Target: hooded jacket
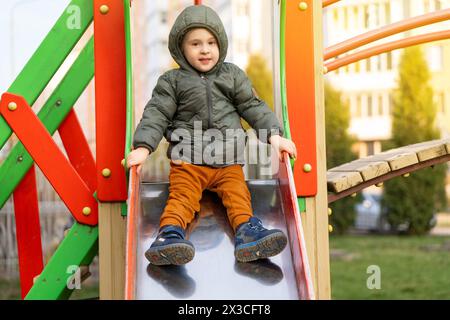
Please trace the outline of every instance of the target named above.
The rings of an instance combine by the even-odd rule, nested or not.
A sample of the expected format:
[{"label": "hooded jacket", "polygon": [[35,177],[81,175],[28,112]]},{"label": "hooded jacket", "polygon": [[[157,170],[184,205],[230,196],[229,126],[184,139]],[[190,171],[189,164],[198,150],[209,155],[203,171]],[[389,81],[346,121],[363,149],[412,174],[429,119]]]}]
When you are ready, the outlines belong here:
[{"label": "hooded jacket", "polygon": [[[169,144],[167,155],[173,160],[182,160],[193,164],[217,166],[223,166],[235,164],[244,164],[244,151],[246,135],[241,125],[241,118],[247,121],[256,132],[261,141],[266,142],[272,134],[283,134],[279,121],[266,104],[255,95],[251,83],[245,73],[238,67],[231,63],[224,62],[227,53],[228,41],[223,24],[217,14],[208,7],[199,5],[188,7],[178,16],[169,34],[169,51],[180,68],[168,71],[159,78],[150,100],[145,107],[142,119],[136,129],[133,142],[133,147],[144,147],[153,153],[164,135]],[[181,48],[182,39],[191,28],[206,28],[216,37],[219,47],[219,61],[209,72],[202,73],[193,68],[184,57]]]}]

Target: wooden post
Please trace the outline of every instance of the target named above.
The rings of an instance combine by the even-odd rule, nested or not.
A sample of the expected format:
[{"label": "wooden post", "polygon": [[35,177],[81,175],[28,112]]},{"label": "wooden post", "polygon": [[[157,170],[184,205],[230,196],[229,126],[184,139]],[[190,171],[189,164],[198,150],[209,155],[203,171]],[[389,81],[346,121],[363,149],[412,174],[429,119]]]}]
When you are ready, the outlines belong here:
[{"label": "wooden post", "polygon": [[122,164],[125,148],[126,116],[126,57],[125,34],[125,17],[124,13],[126,2],[114,0],[94,0],[95,77],[96,97],[96,139],[97,181],[97,197],[100,202],[99,207],[99,260],[100,282],[100,299],[124,299],[125,293],[125,231],[126,219],[121,214],[121,203],[127,199],[126,178],[125,170]]},{"label": "wooden post", "polygon": [[316,197],[306,198],[306,213],[302,217],[305,222],[305,228],[307,247],[313,280],[315,285],[316,297],[319,299],[331,299],[329,252],[328,208],[327,195],[326,166],[325,115],[323,75],[322,20],[322,6],[320,1],[313,1],[313,17],[315,72],[315,99],[316,121],[316,140],[317,146],[316,150],[317,160],[317,192]]},{"label": "wooden post", "polygon": [[99,206],[99,267],[100,299],[105,300],[115,300],[124,299],[125,289],[125,268],[126,224],[126,217],[121,216],[121,203],[100,203]]},{"label": "wooden post", "polygon": [[306,197],[306,212],[302,214],[306,245],[309,259],[311,274],[314,284],[316,299],[330,299],[330,278],[328,232],[325,137],[325,127],[323,85],[322,15],[322,2],[310,0],[301,1],[293,0],[284,0],[286,5],[285,39],[286,81],[287,99],[291,136],[300,152],[294,168],[294,177],[298,197]]}]

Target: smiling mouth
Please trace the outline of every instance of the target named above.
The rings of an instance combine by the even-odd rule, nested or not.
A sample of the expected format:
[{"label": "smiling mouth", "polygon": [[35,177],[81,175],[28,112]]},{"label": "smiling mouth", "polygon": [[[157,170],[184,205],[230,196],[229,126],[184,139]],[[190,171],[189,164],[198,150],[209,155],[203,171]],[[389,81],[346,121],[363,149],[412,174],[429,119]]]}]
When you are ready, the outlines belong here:
[{"label": "smiling mouth", "polygon": [[202,63],[208,63],[212,60],[209,58],[202,58],[204,59],[200,59],[198,60]]}]

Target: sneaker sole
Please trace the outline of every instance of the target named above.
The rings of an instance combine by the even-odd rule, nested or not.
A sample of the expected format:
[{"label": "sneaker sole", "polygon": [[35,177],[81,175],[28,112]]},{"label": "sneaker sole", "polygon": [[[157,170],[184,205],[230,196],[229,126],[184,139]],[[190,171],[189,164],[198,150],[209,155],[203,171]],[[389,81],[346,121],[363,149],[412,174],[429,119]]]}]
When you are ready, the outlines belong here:
[{"label": "sneaker sole", "polygon": [[195,252],[194,248],[188,245],[184,244],[171,244],[166,246],[151,248],[145,252],[145,256],[151,264],[160,266],[161,265],[183,265],[189,262],[193,259]]},{"label": "sneaker sole", "polygon": [[256,241],[242,245],[236,248],[235,253],[236,259],[240,262],[248,262],[266,258],[274,256],[278,254],[283,251],[287,244],[287,239],[285,235],[281,232],[269,235],[257,241]]}]

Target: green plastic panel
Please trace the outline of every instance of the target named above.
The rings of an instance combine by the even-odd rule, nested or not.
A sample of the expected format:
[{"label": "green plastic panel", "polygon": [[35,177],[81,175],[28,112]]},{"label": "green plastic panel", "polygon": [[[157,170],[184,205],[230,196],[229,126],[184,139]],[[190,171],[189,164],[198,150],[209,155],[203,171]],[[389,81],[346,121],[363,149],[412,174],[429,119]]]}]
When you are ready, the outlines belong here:
[{"label": "green plastic panel", "polygon": [[[134,128],[134,99],[132,59],[132,47],[131,24],[131,15],[130,0],[124,0],[125,28],[126,61],[126,92],[127,96],[126,101],[126,137],[124,155],[124,159],[126,159],[132,147],[132,140]],[[127,203],[123,201],[122,206],[122,216],[127,216]],[[129,171],[125,163],[127,179],[127,186],[129,179]]]},{"label": "green plastic panel", "polygon": [[129,0],[124,0],[125,28],[126,59],[126,91],[127,95],[126,118],[126,131],[125,154],[125,159],[131,150],[132,140],[132,136],[134,129],[134,106],[133,81],[132,58],[131,26],[130,15],[131,14],[130,9]]},{"label": "green plastic panel", "polygon": [[25,298],[27,300],[45,300],[68,299],[76,286],[70,279],[77,267],[90,264],[98,252],[98,227],[92,227],[75,223],[71,228],[67,235],[60,244],[58,248]]},{"label": "green plastic panel", "polygon": [[[7,92],[23,96],[31,107],[81,37],[92,21],[93,17],[93,6],[91,0],[72,0],[38,48],[9,88]],[[2,117],[0,117],[0,150],[13,132]]]},{"label": "green plastic panel", "polygon": [[[52,94],[47,101],[38,114],[39,118],[50,133],[53,134],[65,118],[81,94],[92,79],[94,75],[94,44],[92,38],[87,44]],[[34,162],[22,143],[18,142],[12,149],[8,156],[0,166],[0,204],[1,209]]]},{"label": "green plastic panel", "polygon": [[287,101],[286,77],[285,66],[286,68],[285,59],[285,38],[286,16],[286,5],[285,0],[281,0],[280,17],[280,75],[281,99],[282,107],[283,125],[285,133],[285,137],[288,139],[291,139],[291,135],[289,121]]}]

